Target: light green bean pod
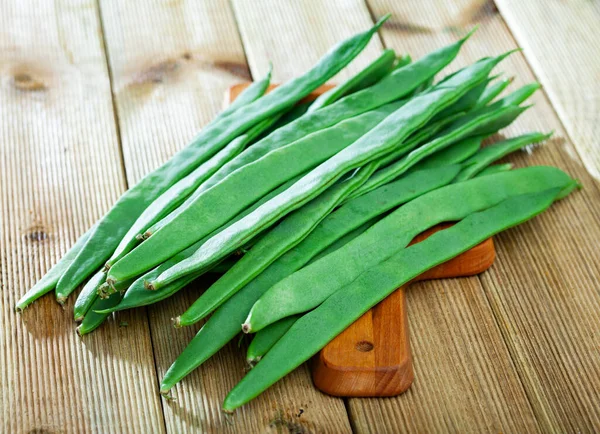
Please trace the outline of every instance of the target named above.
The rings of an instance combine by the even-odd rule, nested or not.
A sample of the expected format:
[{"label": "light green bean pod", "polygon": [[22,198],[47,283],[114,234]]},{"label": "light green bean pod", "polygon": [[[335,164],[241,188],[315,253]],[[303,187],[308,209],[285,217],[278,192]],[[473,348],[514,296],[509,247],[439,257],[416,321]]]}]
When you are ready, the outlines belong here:
[{"label": "light green bean pod", "polygon": [[284,318],[281,320],[274,323],[255,334],[247,350],[246,361],[252,367],[256,365],[260,360],[272,347],[291,327],[301,316],[299,315],[295,315]]},{"label": "light green bean pod", "polygon": [[513,169],[513,165],[510,163],[507,163],[503,164],[499,164],[490,166],[484,169],[475,176],[479,177],[486,176],[502,172],[509,171]]}]

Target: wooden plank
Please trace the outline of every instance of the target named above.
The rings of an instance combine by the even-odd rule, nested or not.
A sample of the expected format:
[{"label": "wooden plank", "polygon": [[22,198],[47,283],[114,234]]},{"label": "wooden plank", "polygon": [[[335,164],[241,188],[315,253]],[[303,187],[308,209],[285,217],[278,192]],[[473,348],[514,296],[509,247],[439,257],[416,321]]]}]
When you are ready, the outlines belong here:
[{"label": "wooden plank", "polygon": [[598,142],[600,115],[599,103],[600,99],[600,44],[597,36],[600,19],[600,2],[573,0],[565,1],[552,1],[532,0],[524,2],[513,0],[497,0],[496,4],[519,44],[525,49],[524,54],[544,88],[582,159],[587,169],[596,179],[600,181],[600,149]]},{"label": "wooden plank", "polygon": [[[225,91],[232,84],[249,80],[250,76],[233,14],[226,0],[203,2],[188,1],[160,2],[101,0],[101,9],[114,84],[126,169],[131,183],[186,144],[222,107]],[[221,404],[228,391],[239,381],[245,369],[245,344],[239,349],[235,341],[190,375],[173,390],[176,401],[163,401],[167,430],[171,432],[213,432],[228,429],[238,432],[260,432],[285,429],[325,432],[342,432],[350,429],[343,401],[326,397],[313,389],[306,368],[301,368],[276,387],[228,420],[221,412]],[[199,328],[173,329],[171,319],[186,309],[199,295],[199,291],[210,282],[204,281],[149,309],[157,371],[160,379]],[[274,64],[284,63],[281,59],[273,58]],[[262,13],[269,15],[269,10],[265,6]],[[253,25],[263,25],[262,18]],[[266,33],[275,30],[264,27]]]},{"label": "wooden plank", "polygon": [[[408,291],[408,304],[414,354],[416,382],[408,394],[388,401],[351,400],[350,409],[356,431],[387,432],[399,427],[410,430],[447,431],[528,431],[540,428],[545,431],[591,431],[599,425],[597,407],[600,385],[600,361],[598,357],[598,308],[600,297],[597,288],[600,271],[594,259],[600,255],[597,239],[600,235],[598,222],[600,198],[594,180],[588,175],[544,94],[540,93],[532,99],[536,106],[503,133],[509,136],[533,130],[556,130],[555,138],[529,155],[524,153],[509,158],[518,165],[548,164],[560,167],[581,181],[584,188],[536,219],[497,238],[498,259],[479,282],[473,279],[431,284],[444,291]],[[453,40],[478,22],[481,28],[466,46],[452,69],[492,53],[499,53],[515,47],[516,43],[492,4],[470,2],[416,1],[369,1],[375,17],[391,10],[394,19],[382,30],[384,42],[390,47],[401,47],[418,56]],[[516,86],[535,79],[522,55],[516,54],[504,62],[498,69],[517,76]]]},{"label": "wooden plank", "polygon": [[132,324],[126,331],[113,320],[99,333],[81,339],[77,337],[72,316],[73,299],[63,311],[53,299],[53,295],[46,296],[19,316],[13,310],[17,299],[47,271],[87,228],[107,210],[125,188],[111,99],[110,83],[106,67],[96,6],[94,2],[71,1],[53,2],[2,2],[0,9],[0,69],[2,84],[0,88],[0,223],[0,287],[0,391],[2,432],[162,432],[164,426],[159,401],[154,393],[157,387],[148,327],[143,312],[128,313],[119,319]]}]

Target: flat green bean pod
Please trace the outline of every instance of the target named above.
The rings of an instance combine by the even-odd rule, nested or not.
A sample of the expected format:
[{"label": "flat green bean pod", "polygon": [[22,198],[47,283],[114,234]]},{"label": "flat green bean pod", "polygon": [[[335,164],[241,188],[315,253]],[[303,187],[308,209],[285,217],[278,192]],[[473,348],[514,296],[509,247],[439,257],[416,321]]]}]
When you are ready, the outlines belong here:
[{"label": "flat green bean pod", "polygon": [[415,236],[439,223],[459,220],[474,212],[488,208],[509,197],[567,185],[571,180],[565,173],[555,168],[539,166],[506,172],[449,185],[423,195],[408,203],[377,223],[363,234],[331,254],[280,281],[266,292],[254,305],[243,327],[245,333],[255,332],[284,317],[306,311],[315,307],[340,288],[348,285],[364,271],[378,263],[383,261],[408,245]]},{"label": "flat green bean pod", "polygon": [[[20,313],[29,305],[36,300],[54,289],[60,277],[65,271],[81,250],[87,241],[93,229],[92,228],[79,238],[67,253],[28,291],[21,298],[17,303],[15,310]],[[57,295],[57,301],[62,304],[65,300]]]},{"label": "flat green bean pod", "polygon": [[240,108],[253,102],[265,94],[270,84],[272,75],[272,65],[270,64],[266,76],[260,80],[252,83],[238,95],[238,97],[222,111],[218,114],[218,119],[226,117],[230,115]]},{"label": "flat green bean pod", "polygon": [[[349,179],[332,186],[322,194],[287,216],[284,220],[271,230],[239,261],[224,275],[206,290],[192,305],[189,309],[196,312],[197,317],[204,318],[288,250],[300,242],[351,192],[365,182],[375,169],[375,165],[372,163],[360,169]],[[178,327],[178,317],[174,324]]]},{"label": "flat green bean pod", "polygon": [[172,221],[130,252],[111,267],[108,278],[117,281],[137,276],[159,264],[194,243],[225,223],[267,193],[291,178],[316,166],[350,145],[393,112],[401,103],[395,102],[341,122],[333,126],[309,135],[304,138],[271,152],[262,158],[235,171],[222,181],[205,191],[187,208],[178,215]]},{"label": "flat green bean pod", "polygon": [[[413,98],[356,141],[314,169],[283,193],[262,206],[253,213],[232,225],[209,240],[192,256],[162,273],[155,281],[149,283],[149,288],[157,289],[183,276],[194,272],[220,259],[241,245],[258,230],[266,229],[280,218],[318,195],[347,171],[381,157],[388,153],[417,129],[425,124],[438,112],[456,101],[471,88],[485,79],[493,67],[508,54],[476,63],[460,72],[438,89],[421,94]],[[115,273],[113,279],[118,280],[129,276],[122,270],[120,275]]]},{"label": "flat green bean pod", "polygon": [[[161,383],[161,393],[167,393],[172,386],[204,362],[238,334],[242,323],[256,300],[274,284],[304,266],[319,255],[333,252],[363,232],[382,213],[437,187],[450,183],[461,168],[456,165],[449,168],[441,168],[411,173],[405,177],[348,203],[330,215],[306,238],[298,245],[287,252],[219,307],[215,311],[167,372]],[[195,322],[193,313],[188,311],[184,317],[190,319],[189,324]]]},{"label": "flat green bean pod", "polygon": [[532,194],[511,197],[488,209],[470,215],[455,225],[437,233],[425,240],[401,251],[389,259],[368,270],[343,290],[337,292],[317,308],[299,319],[262,359],[234,388],[227,396],[222,407],[225,411],[230,412],[251,400],[312,356],[365,312],[399,287],[431,268],[464,252],[497,233],[523,222],[539,214],[552,204],[560,190],[556,188]]},{"label": "flat green bean pod", "polygon": [[464,162],[464,168],[459,174],[456,179],[457,183],[471,178],[495,161],[513,152],[533,143],[541,142],[551,137],[552,133],[547,134],[537,133],[530,133],[502,141],[486,147],[482,149],[474,155],[468,160]]},{"label": "flat green bean pod", "polygon": [[380,56],[357,74],[346,81],[319,96],[309,107],[308,112],[311,112],[329,105],[346,95],[365,88],[375,83],[390,73],[393,69],[396,58],[394,50],[388,49],[384,49]]},{"label": "flat green bean pod", "polygon": [[367,31],[356,35],[340,43],[331,50],[310,70],[301,76],[293,79],[260,98],[236,109],[234,114],[218,119],[204,128],[191,144],[174,155],[171,159],[156,170],[147,175],[134,186],[124,193],[118,201],[96,225],[83,248],[58,281],[57,290],[64,295],[68,295],[92,273],[98,269],[111,255],[127,231],[148,205],[174,183],[191,172],[195,168],[212,156],[236,137],[261,121],[288,109],[338,72],[362,51],[377,30],[388,16]]},{"label": "flat green bean pod", "polygon": [[247,350],[246,362],[252,367],[256,365],[260,360],[272,347],[291,327],[301,316],[299,315],[293,315],[285,318],[267,327],[255,334]]}]

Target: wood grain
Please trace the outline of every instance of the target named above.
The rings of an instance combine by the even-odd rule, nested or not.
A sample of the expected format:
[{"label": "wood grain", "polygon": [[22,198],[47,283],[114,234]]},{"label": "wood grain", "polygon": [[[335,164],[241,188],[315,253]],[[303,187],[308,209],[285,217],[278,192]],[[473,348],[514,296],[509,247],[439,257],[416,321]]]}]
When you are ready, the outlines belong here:
[{"label": "wood grain", "polygon": [[569,0],[565,1],[553,0],[549,1],[537,0],[522,1],[510,0],[497,0],[496,4],[518,42],[524,49],[524,54],[547,94],[588,171],[600,182],[600,147],[597,140],[600,134],[600,42],[597,36],[600,19],[600,3],[596,1]]},{"label": "wood grain", "polygon": [[120,318],[131,325],[127,330],[111,319],[101,333],[79,339],[72,317],[73,298],[63,311],[50,294],[18,316],[13,311],[17,299],[43,275],[75,241],[90,226],[110,207],[125,187],[113,114],[110,87],[95,4],[72,1],[54,2],[2,2],[0,6],[0,192],[0,287],[0,403],[0,431],[13,433],[56,432],[162,432],[164,428],[160,405],[155,393],[157,386],[148,329],[144,316],[135,311]]},{"label": "wood grain", "polygon": [[[530,154],[522,153],[509,158],[518,165],[549,164],[560,167],[582,181],[584,188],[533,221],[500,236],[496,244],[499,254],[495,265],[479,279],[463,279],[460,286],[448,291],[452,281],[418,284],[430,291],[411,290],[407,295],[416,375],[418,380],[406,395],[386,401],[352,400],[349,407],[356,431],[390,432],[399,429],[414,430],[478,432],[483,431],[593,431],[599,414],[591,409],[592,402],[598,403],[600,370],[597,350],[598,346],[598,267],[593,258],[599,257],[598,244],[590,241],[600,237],[598,219],[600,199],[594,180],[588,175],[544,94],[540,93],[532,99],[536,106],[503,133],[510,136],[533,130],[556,130],[555,138]],[[387,46],[405,48],[416,57],[449,42],[478,22],[481,28],[466,45],[451,70],[483,56],[515,48],[516,42],[491,3],[464,1],[451,3],[431,0],[402,2],[370,1],[369,5],[376,17],[391,10],[395,18],[382,31]],[[513,55],[498,68],[517,77],[516,86],[535,79],[522,55]],[[416,32],[411,23],[430,19],[439,25]],[[502,254],[510,237],[528,241]],[[455,8],[463,7],[469,19],[457,24]]]},{"label": "wood grain", "polygon": [[[188,1],[160,2],[102,0],[100,4],[113,79],[128,180],[134,182],[187,143],[222,108],[224,91],[234,83],[247,81],[250,77],[233,15],[226,0],[203,2]],[[343,402],[324,396],[313,388],[307,367],[302,367],[276,386],[228,419],[221,413],[221,404],[228,391],[240,380],[245,371],[246,343],[238,348],[236,340],[189,376],[174,389],[175,401],[163,401],[166,425],[169,432],[258,432],[292,429],[296,431],[341,432],[350,430]],[[194,335],[198,327],[174,329],[170,320],[187,309],[211,281],[201,280],[176,296],[148,309],[158,376],[162,376]],[[252,24],[265,29],[262,19]],[[302,66],[300,71],[312,66],[311,62]],[[284,63],[281,59],[273,59],[275,64]]]}]

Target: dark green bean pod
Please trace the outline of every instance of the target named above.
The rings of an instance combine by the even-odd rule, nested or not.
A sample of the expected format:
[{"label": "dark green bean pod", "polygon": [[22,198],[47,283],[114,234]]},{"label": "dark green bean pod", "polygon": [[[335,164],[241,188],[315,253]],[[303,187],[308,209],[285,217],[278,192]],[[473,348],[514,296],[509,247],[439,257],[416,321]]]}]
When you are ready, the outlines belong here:
[{"label": "dark green bean pod", "polygon": [[299,319],[262,359],[234,388],[226,397],[222,408],[229,413],[254,398],[316,353],[369,309],[399,287],[431,268],[464,252],[499,232],[519,224],[541,213],[551,205],[560,191],[559,187],[549,190],[509,198],[490,208],[472,214],[453,226],[437,233],[425,240],[401,251],[389,259],[368,270],[343,290],[337,292],[317,308]]},{"label": "dark green bean pod", "polygon": [[476,153],[481,147],[481,142],[477,140],[465,139],[448,147],[436,152],[423,160],[415,166],[415,169],[426,169],[440,167],[451,164],[456,164],[461,163]]},{"label": "dark green bean pod", "polygon": [[318,62],[313,68],[303,75],[288,82],[262,97],[235,110],[234,114],[219,119],[205,127],[189,146],[180,151],[158,169],[147,175],[134,186],[124,193],[110,211],[98,222],[83,248],[59,280],[56,288],[62,295],[68,295],[92,273],[98,269],[111,255],[129,228],[152,201],[165,191],[174,183],[191,172],[195,168],[212,156],[233,139],[261,121],[288,109],[338,72],[360,53],[388,16],[367,31],[356,35],[337,45]]},{"label": "dark green bean pod", "polygon": [[485,209],[511,196],[539,191],[548,188],[561,187],[571,182],[570,178],[559,169],[548,167],[532,167],[488,176],[446,186],[416,198],[380,221],[356,239],[329,255],[280,281],[266,292],[254,305],[243,327],[245,333],[255,332],[276,321],[287,316],[307,311],[317,306],[338,289],[348,285],[364,271],[391,256],[408,245],[415,236],[439,223],[459,220],[476,211]]},{"label": "dark green bean pod", "polygon": [[511,78],[498,80],[489,85],[482,94],[477,102],[473,108],[475,109],[482,108],[489,104],[513,82],[514,78],[512,76]]}]

